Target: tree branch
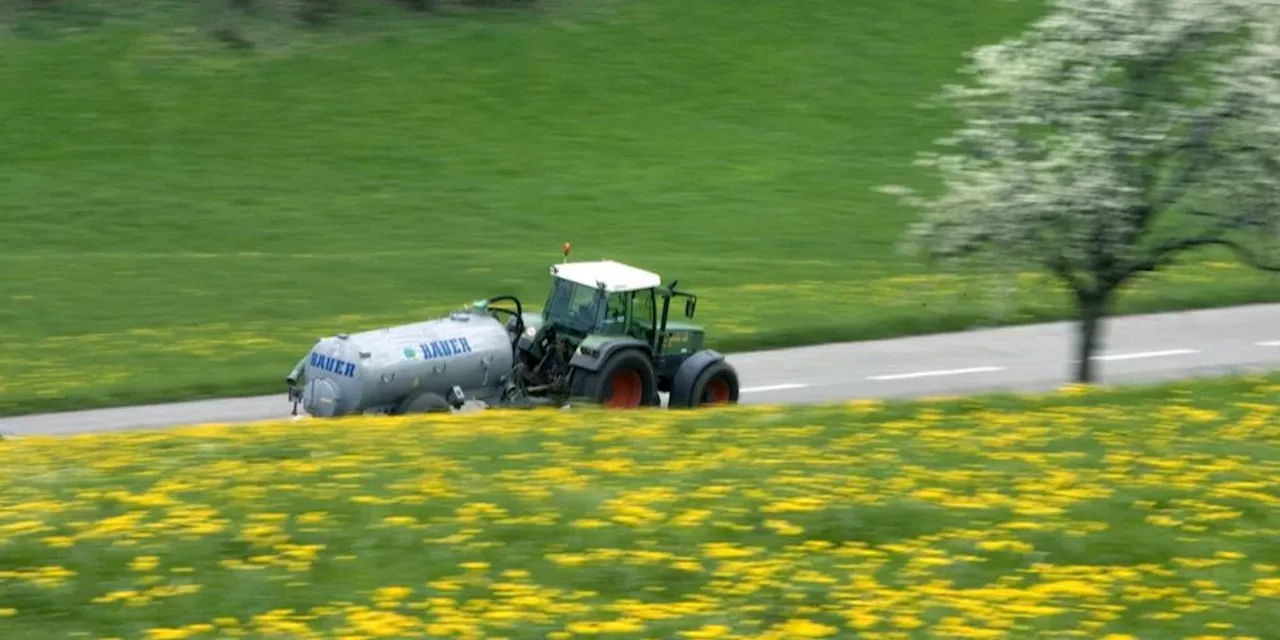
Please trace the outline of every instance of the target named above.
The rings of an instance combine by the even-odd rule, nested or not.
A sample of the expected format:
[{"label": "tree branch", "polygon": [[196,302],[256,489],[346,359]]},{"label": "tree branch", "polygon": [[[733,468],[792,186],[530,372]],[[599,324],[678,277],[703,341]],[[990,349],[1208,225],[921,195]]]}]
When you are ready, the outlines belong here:
[{"label": "tree branch", "polygon": [[1212,149],[1212,138],[1221,128],[1223,124],[1241,116],[1242,109],[1237,100],[1232,100],[1226,107],[1219,111],[1206,115],[1189,125],[1190,131],[1189,139],[1174,151],[1187,151],[1190,156],[1179,172],[1172,180],[1162,197],[1152,198],[1152,208],[1156,213],[1173,206],[1182,199],[1195,183],[1195,176],[1209,165],[1210,161],[1219,156]]},{"label": "tree branch", "polygon": [[1232,99],[1221,109],[1204,115],[1188,124],[1189,132],[1188,138],[1167,153],[1161,153],[1148,160],[1147,169],[1154,172],[1164,159],[1184,151],[1189,157],[1159,196],[1150,193],[1146,204],[1134,208],[1131,212],[1131,228],[1125,235],[1125,244],[1132,244],[1147,231],[1153,219],[1174,206],[1185,197],[1192,187],[1198,184],[1197,175],[1210,166],[1213,160],[1223,155],[1213,151],[1213,138],[1224,124],[1243,115],[1243,110],[1237,99]]},{"label": "tree branch", "polygon": [[1048,255],[1045,259],[1045,263],[1051,272],[1066,282],[1066,283],[1075,295],[1079,298],[1083,297],[1089,290],[1084,280],[1076,273],[1072,270],[1070,265],[1064,256],[1059,253]]},{"label": "tree branch", "polygon": [[1259,270],[1280,273],[1280,262],[1270,262],[1254,253],[1237,242],[1222,236],[1223,230],[1212,234],[1199,237],[1168,241],[1154,248],[1147,259],[1133,262],[1129,266],[1129,271],[1133,274],[1144,272],[1152,272],[1170,265],[1181,254],[1193,249],[1211,246],[1218,246],[1228,248],[1246,265]]},{"label": "tree branch", "polygon": [[1167,49],[1151,52],[1147,55],[1134,60],[1124,69],[1135,90],[1131,93],[1140,99],[1154,97],[1158,94],[1151,90],[1151,85],[1165,78],[1164,72],[1177,63],[1182,54],[1206,44],[1210,39],[1202,24],[1189,24],[1178,37],[1174,38]]}]

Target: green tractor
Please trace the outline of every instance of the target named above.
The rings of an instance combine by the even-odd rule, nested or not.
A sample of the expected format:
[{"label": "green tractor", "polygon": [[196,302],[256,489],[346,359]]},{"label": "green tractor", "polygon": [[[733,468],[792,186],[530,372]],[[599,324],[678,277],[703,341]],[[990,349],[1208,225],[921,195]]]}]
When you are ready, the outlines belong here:
[{"label": "green tractor", "polygon": [[[668,393],[668,408],[689,408],[738,402],[739,384],[736,371],[720,352],[702,348],[705,328],[688,322],[695,315],[697,296],[676,288],[676,282],[663,286],[657,274],[610,260],[556,264],[551,267],[552,285],[543,310],[526,313],[515,298],[506,295],[477,303],[489,312],[504,312],[509,316],[504,325],[513,343],[513,365],[502,404],[567,404],[583,402],[613,408],[661,406],[660,392]],[[683,320],[670,319],[674,300],[683,299]],[[503,309],[492,304],[504,299],[515,302],[516,309]]]}]

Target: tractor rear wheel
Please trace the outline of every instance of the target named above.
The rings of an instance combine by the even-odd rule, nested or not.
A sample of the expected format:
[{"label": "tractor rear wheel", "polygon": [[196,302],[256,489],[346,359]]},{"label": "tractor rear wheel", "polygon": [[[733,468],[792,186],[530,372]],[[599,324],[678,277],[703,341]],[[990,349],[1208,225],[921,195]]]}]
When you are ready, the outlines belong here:
[{"label": "tractor rear wheel", "polygon": [[739,382],[736,372],[730,364],[723,360],[718,360],[704,367],[696,378],[686,394],[682,394],[684,401],[681,405],[686,408],[694,408],[702,406],[737,404],[739,395]]},{"label": "tractor rear wheel", "polygon": [[612,355],[597,372],[580,371],[576,374],[585,376],[579,388],[589,401],[611,409],[626,409],[654,405],[654,400],[658,398],[656,374],[652,361],[639,349],[626,349]]}]

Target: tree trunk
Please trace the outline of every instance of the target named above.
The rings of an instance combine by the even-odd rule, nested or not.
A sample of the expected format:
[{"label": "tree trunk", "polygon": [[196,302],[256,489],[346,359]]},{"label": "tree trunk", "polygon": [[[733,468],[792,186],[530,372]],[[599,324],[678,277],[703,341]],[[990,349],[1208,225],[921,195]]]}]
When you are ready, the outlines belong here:
[{"label": "tree trunk", "polygon": [[1080,314],[1080,321],[1077,339],[1077,360],[1075,364],[1075,382],[1083,384],[1093,383],[1095,377],[1093,356],[1100,345],[1102,324],[1106,314],[1109,294],[1091,293],[1079,296],[1077,300]]}]

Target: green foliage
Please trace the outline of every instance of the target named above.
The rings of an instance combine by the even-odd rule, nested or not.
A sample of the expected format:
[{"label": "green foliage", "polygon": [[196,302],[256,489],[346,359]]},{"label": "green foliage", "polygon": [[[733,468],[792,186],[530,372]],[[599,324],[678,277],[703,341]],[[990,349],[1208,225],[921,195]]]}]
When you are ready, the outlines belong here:
[{"label": "green foliage", "polygon": [[[986,0],[975,3],[817,0],[802,9],[779,3],[565,0],[531,11],[450,7],[418,17],[393,4],[343,4],[351,16],[326,29],[281,29],[284,3],[233,14],[223,5],[118,2],[107,4],[120,19],[79,33],[29,27],[31,37],[0,39],[0,203],[0,413],[281,390],[281,378],[318,336],[421,319],[488,295],[515,293],[535,305],[546,297],[547,264],[559,261],[561,242],[574,242],[574,259],[613,258],[650,268],[700,294],[698,320],[708,324],[708,347],[732,350],[887,336],[1064,317],[1067,294],[1038,280],[981,272],[930,273],[895,256],[894,246],[913,212],[872,189],[888,182],[928,188],[928,177],[912,168],[912,158],[951,124],[915,107],[955,77],[964,51],[1015,31],[1038,11],[1033,3]],[[1277,299],[1276,282],[1212,265],[1212,253],[1127,295],[1126,311]],[[188,25],[223,25],[244,44],[233,52]]]}]

